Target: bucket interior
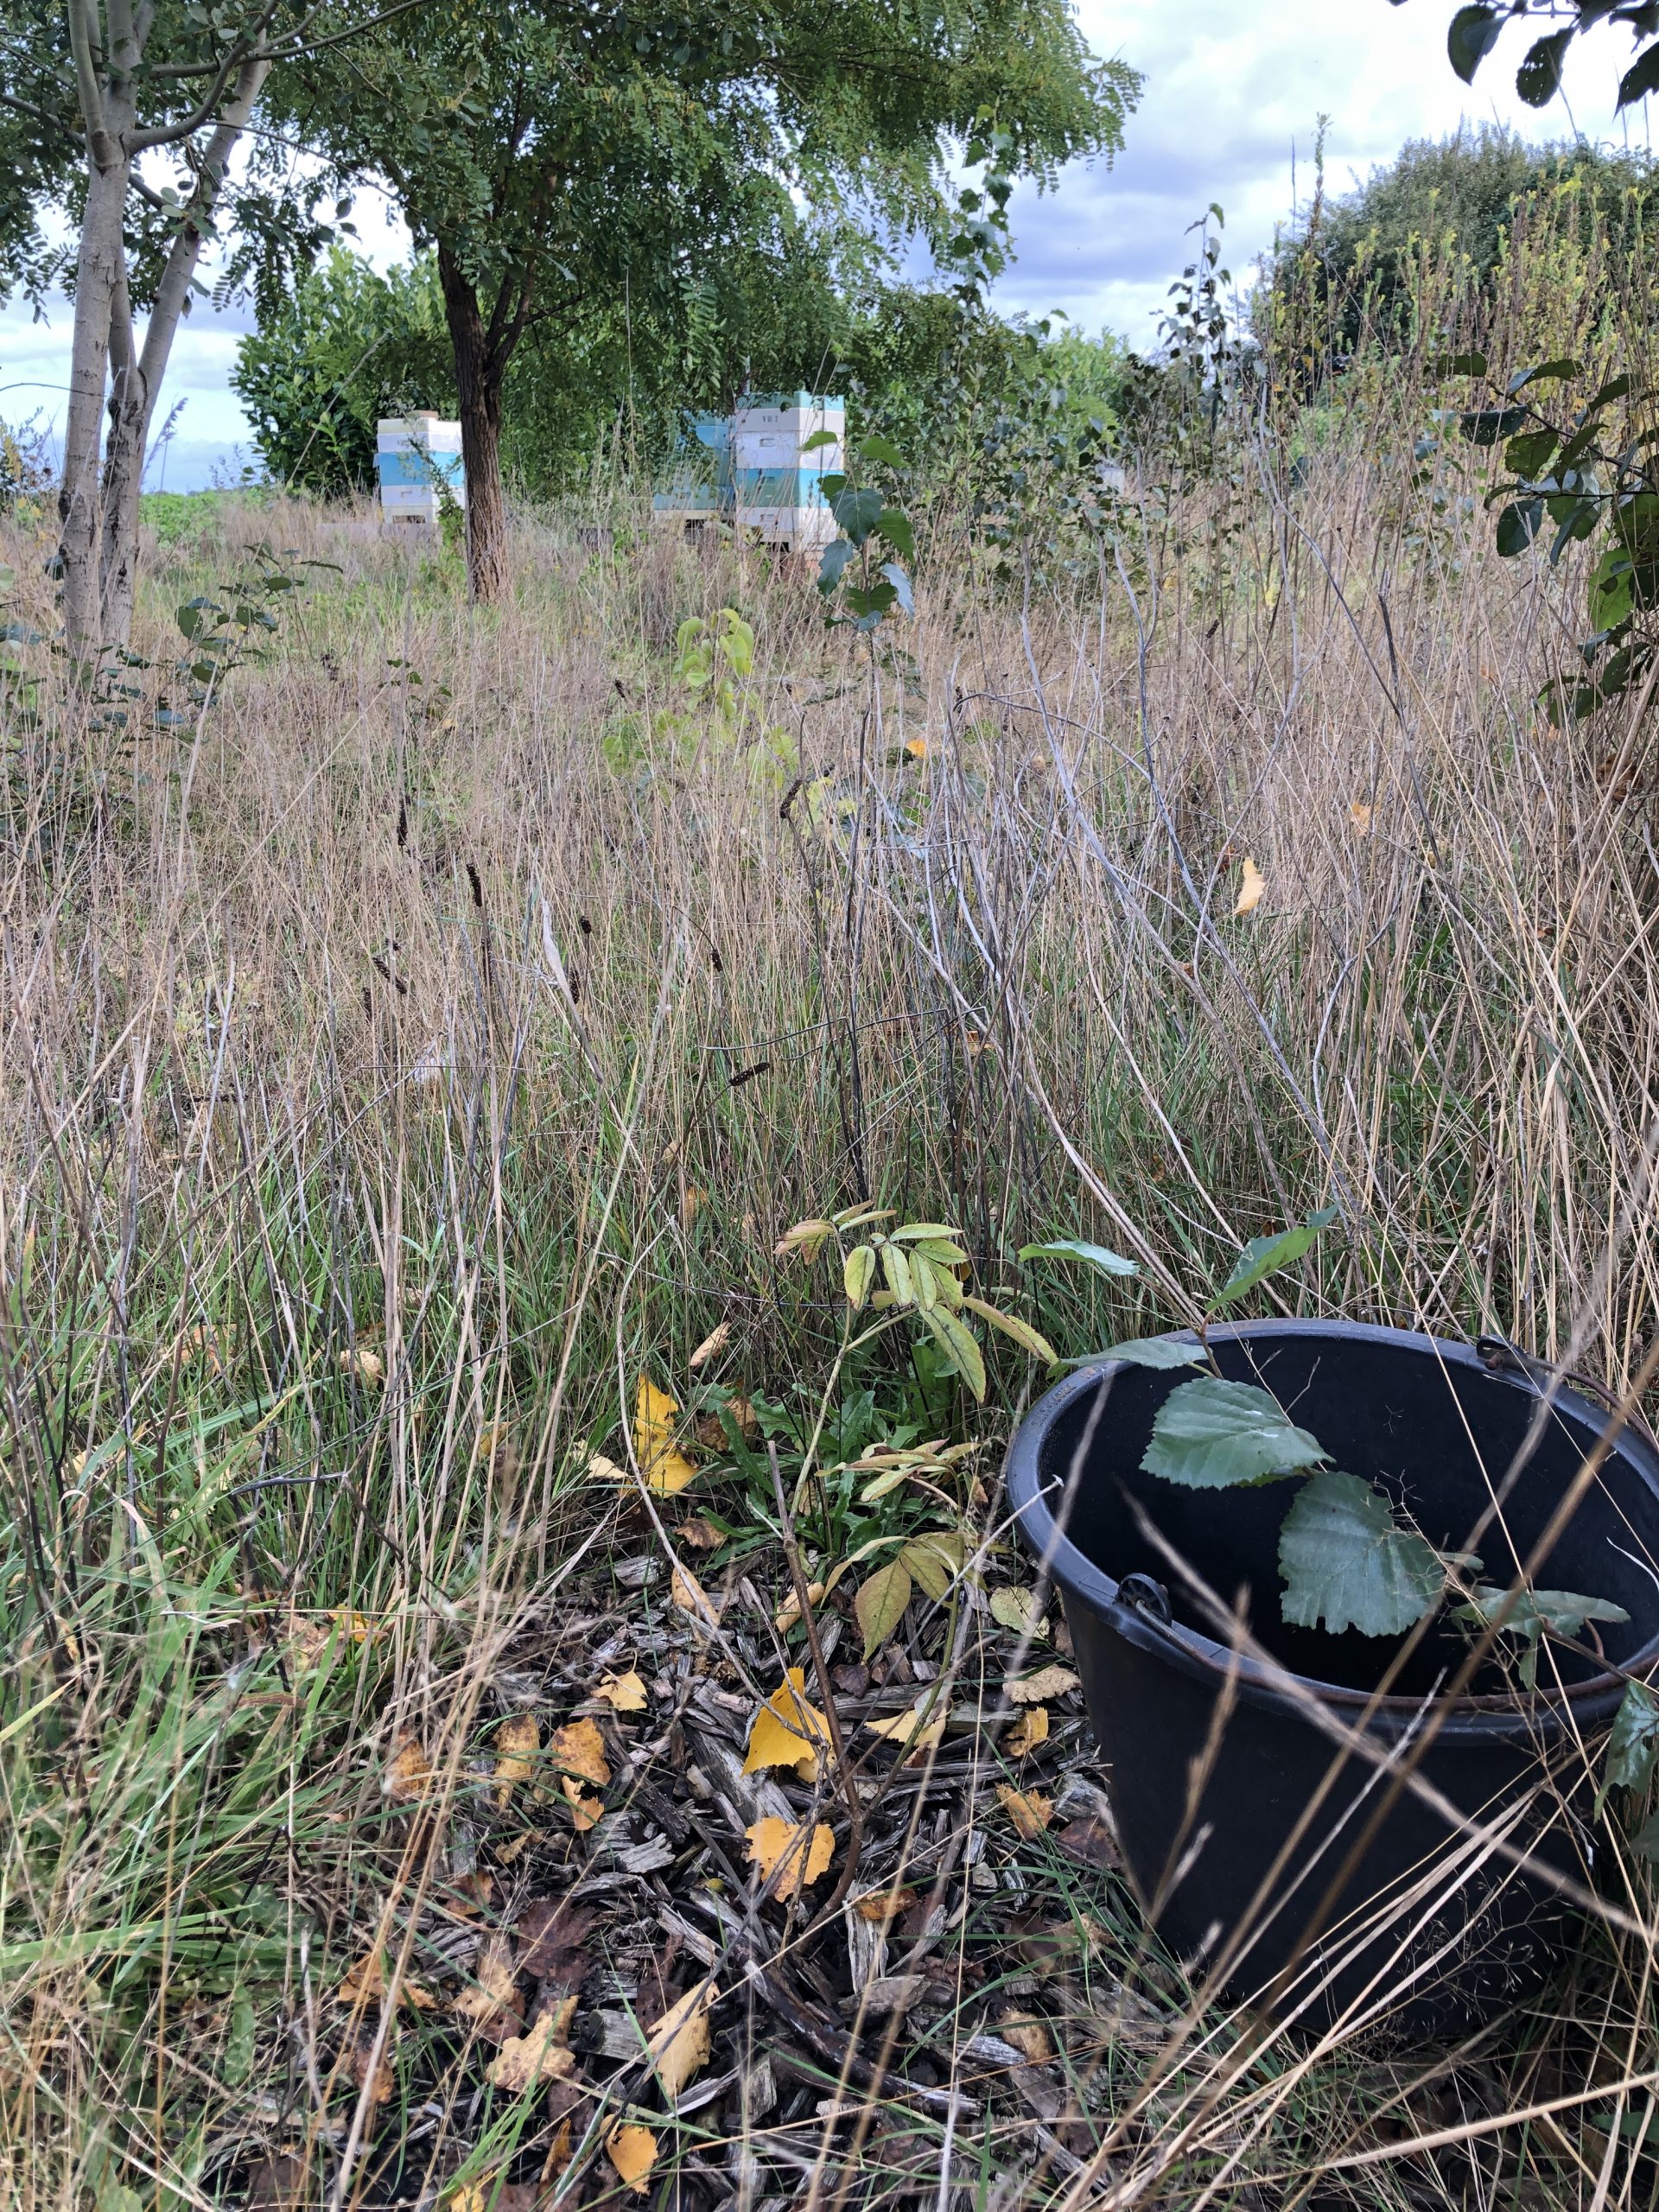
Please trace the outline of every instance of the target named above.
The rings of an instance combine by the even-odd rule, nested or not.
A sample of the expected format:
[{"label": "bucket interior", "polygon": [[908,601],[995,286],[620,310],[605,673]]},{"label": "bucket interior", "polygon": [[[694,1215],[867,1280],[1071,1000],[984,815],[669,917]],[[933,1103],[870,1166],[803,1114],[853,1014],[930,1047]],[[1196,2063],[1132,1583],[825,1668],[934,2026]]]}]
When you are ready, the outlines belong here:
[{"label": "bucket interior", "polygon": [[[1440,1549],[1461,1551],[1521,1452],[1539,1401],[1530,1389],[1481,1370],[1443,1363],[1432,1346],[1334,1330],[1294,1334],[1258,1333],[1215,1340],[1217,1364],[1226,1377],[1268,1388],[1294,1421],[1318,1438],[1335,1465],[1380,1486]],[[1281,1663],[1298,1675],[1366,1691],[1376,1688],[1398,1647],[1395,1639],[1288,1626],[1282,1619],[1277,1552],[1280,1527],[1303,1480],[1295,1475],[1259,1487],[1195,1491],[1144,1472],[1140,1466],[1159,1404],[1188,1374],[1125,1367],[1111,1374],[1066,1521],[1066,1535],[1095,1566],[1115,1580],[1141,1573],[1165,1586],[1178,1621],[1222,1641],[1214,1619],[1140,1525],[1136,1508],[1225,1605],[1243,1601],[1252,1635]],[[1619,1445],[1534,1576],[1535,1585],[1611,1600],[1626,1609],[1630,1621],[1597,1628],[1606,1657],[1624,1662],[1659,1632],[1659,1493],[1642,1446]],[[1482,1580],[1507,1587],[1596,1440],[1593,1427],[1573,1415],[1571,1399],[1550,1414],[1497,1517],[1479,1538]],[[1086,1389],[1060,1411],[1042,1444],[1044,1495],[1056,1511],[1084,1444],[1097,1393]],[[1392,1686],[1397,1694],[1430,1692],[1466,1655],[1466,1630],[1441,1618]],[[1585,1680],[1598,1669],[1558,1646],[1541,1664],[1540,1681]],[[1469,1686],[1477,1692],[1500,1689],[1505,1676],[1494,1668]]]}]

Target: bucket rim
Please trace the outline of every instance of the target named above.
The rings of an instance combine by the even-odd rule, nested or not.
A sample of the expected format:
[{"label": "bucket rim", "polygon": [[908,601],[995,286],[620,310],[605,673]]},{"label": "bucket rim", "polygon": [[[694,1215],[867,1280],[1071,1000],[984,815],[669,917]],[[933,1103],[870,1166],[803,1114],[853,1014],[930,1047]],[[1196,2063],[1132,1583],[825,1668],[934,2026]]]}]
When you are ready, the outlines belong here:
[{"label": "bucket rim", "polygon": [[[1440,1737],[1551,1734],[1597,1727],[1611,1719],[1625,1692],[1627,1675],[1645,1676],[1659,1669],[1659,1629],[1624,1663],[1624,1675],[1605,1670],[1563,1690],[1554,1686],[1530,1692],[1428,1696],[1368,1692],[1260,1662],[1180,1622],[1163,1623],[1119,1598],[1119,1583],[1061,1532],[1043,1493],[1039,1456],[1050,1429],[1072,1403],[1133,1364],[1114,1360],[1077,1370],[1051,1387],[1026,1413],[1010,1442],[1005,1472],[1010,1505],[1020,1540],[1062,1590],[1108,1618],[1116,1633],[1214,1686],[1230,1677],[1235,1694],[1253,1706],[1294,1713],[1310,1698],[1391,1738],[1419,1726],[1430,1712],[1443,1716]],[[1421,1356],[1537,1398],[1541,1394],[1529,1376],[1487,1367],[1469,1343],[1346,1319],[1274,1318],[1213,1325],[1206,1332],[1212,1343],[1315,1338],[1364,1342]],[[1552,1401],[1552,1412],[1586,1432],[1586,1452],[1612,1426],[1611,1414],[1565,1388]],[[1628,1425],[1611,1448],[1644,1479],[1659,1500],[1659,1458]],[[1186,1342],[1196,1341],[1194,1331],[1184,1329],[1158,1332]]]}]

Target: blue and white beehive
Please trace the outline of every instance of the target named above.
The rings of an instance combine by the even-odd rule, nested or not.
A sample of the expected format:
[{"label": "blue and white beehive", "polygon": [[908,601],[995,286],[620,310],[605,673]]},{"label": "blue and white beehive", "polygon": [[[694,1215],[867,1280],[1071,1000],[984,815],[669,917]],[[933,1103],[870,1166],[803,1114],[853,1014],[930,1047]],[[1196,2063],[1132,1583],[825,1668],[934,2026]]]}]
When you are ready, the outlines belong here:
[{"label": "blue and white beehive", "polygon": [[377,426],[377,467],[383,518],[387,524],[436,525],[443,493],[464,510],[466,496],[460,423],[442,421],[435,410],[420,410],[406,417],[380,420]]},{"label": "blue and white beehive", "polygon": [[653,518],[665,523],[694,524],[730,514],[733,505],[730,419],[721,415],[704,415],[693,417],[677,450],[667,486],[652,498]]},{"label": "blue and white beehive", "polygon": [[[821,484],[825,474],[845,467],[845,399],[802,391],[747,403],[734,412],[731,430],[735,520],[740,529],[753,530],[764,542],[798,550],[825,544],[837,535],[837,526]],[[833,441],[807,450],[809,441],[826,431]]]}]

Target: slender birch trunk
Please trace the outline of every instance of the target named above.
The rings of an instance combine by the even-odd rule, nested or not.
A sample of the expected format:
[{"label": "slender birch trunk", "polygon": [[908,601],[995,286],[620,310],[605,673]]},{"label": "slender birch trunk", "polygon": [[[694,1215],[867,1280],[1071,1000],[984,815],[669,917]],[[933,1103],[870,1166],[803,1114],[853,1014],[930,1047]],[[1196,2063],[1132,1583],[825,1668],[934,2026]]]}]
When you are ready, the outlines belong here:
[{"label": "slender birch trunk", "polygon": [[262,59],[244,64],[203,156],[197,186],[181,219],[148,321],[142,353],[133,360],[130,316],[127,308],[124,264],[114,325],[126,324],[126,360],[112,351],[113,378],[101,499],[103,533],[99,600],[99,642],[124,645],[130,641],[137,578],[139,500],[148,437],[164,375],[232,153],[252,112],[270,65]]}]

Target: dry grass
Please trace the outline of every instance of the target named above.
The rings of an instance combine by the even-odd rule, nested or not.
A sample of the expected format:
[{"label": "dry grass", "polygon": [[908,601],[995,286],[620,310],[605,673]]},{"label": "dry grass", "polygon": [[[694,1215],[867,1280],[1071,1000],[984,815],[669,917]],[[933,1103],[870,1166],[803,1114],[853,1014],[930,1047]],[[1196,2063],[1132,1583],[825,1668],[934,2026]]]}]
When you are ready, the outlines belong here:
[{"label": "dry grass", "polygon": [[[6,1484],[0,2171],[16,2205],[110,2211],[238,2201],[262,2161],[313,2203],[451,2201],[542,2156],[552,2125],[480,2107],[487,2044],[430,2044],[384,2108],[334,1992],[376,1932],[412,1974],[420,1911],[448,1897],[453,1970],[477,1950],[454,1885],[492,1866],[496,1903],[512,1891],[475,1771],[503,1715],[569,1716],[605,1645],[749,1692],[777,1678],[766,1605],[744,1622],[743,1574],[781,1588],[776,1550],[742,1554],[719,1649],[611,1573],[663,1535],[580,1479],[590,1449],[613,1452],[642,1370],[689,1398],[690,1351],[722,1319],[731,1338],[701,1378],[785,1402],[821,1385],[838,1339],[833,1285],[771,1255],[789,1222],[862,1197],[963,1226],[982,1282],[1071,1351],[1173,1319],[1244,1236],[1336,1198],[1345,1224],[1305,1281],[1305,1305],[1462,1336],[1491,1329],[1624,1382],[1639,1363],[1659,1281],[1646,1171],[1659,1104],[1659,882],[1640,721],[1558,735],[1529,702],[1576,634],[1572,578],[1491,556],[1482,516],[1451,507],[1427,533],[1408,456],[1421,395],[1401,391],[1333,423],[1295,493],[1270,452],[1191,498],[1078,602],[997,601],[944,536],[925,572],[911,684],[828,639],[808,583],[753,555],[555,516],[523,524],[514,603],[471,610],[451,575],[295,509],[237,518],[222,546],[155,551],[144,642],[167,656],[167,608],[236,564],[238,531],[320,559],[272,653],[180,737],[91,735],[73,777],[42,736],[15,754],[6,832],[0,1151]],[[940,1832],[893,1829],[891,1865],[974,1903],[944,1840],[979,1831],[1055,1925],[1084,1930],[1063,1971],[1027,1971],[1059,2048],[1039,2101],[892,2107],[874,2132],[798,2086],[764,2124],[737,2099],[670,2136],[653,2202],[1274,2204],[1646,2204],[1654,2019],[1642,1946],[1599,1934],[1551,2005],[1448,2057],[1407,2063],[1351,2034],[1308,2047],[1193,2002],[1114,1882],[994,1827],[989,1751],[915,1799]],[[670,673],[677,625],[732,603],[754,620],[760,650],[740,732],[699,724]],[[1097,1235],[1141,1259],[1144,1290],[1090,1294],[1029,1280],[1012,1255],[1039,1233]],[[382,1789],[400,1733],[419,1737],[437,1777],[416,1818]],[[990,1692],[1012,1647],[976,1615],[954,1694]],[[979,1432],[995,1442],[1037,1378],[1005,1345]],[[884,1354],[862,1378],[897,1417],[937,1386]],[[559,2202],[598,2202],[614,2180],[590,2127]],[[979,1975],[927,2066],[963,2083]],[[524,1863],[568,1884],[587,1848],[563,1831]],[[1488,2124],[1606,2081],[1594,2113]],[[1260,906],[1233,914],[1247,855],[1267,878]],[[1041,1773],[1061,1782],[1084,1755],[1071,1727]],[[742,1484],[710,1474],[695,1492],[739,1513]],[[777,2034],[753,1992],[731,2037]],[[929,1618],[907,1648],[936,1664],[944,1622]],[[387,2135],[422,2146],[420,2171],[386,2164]],[[972,1958],[971,1913],[935,1956]]]}]

